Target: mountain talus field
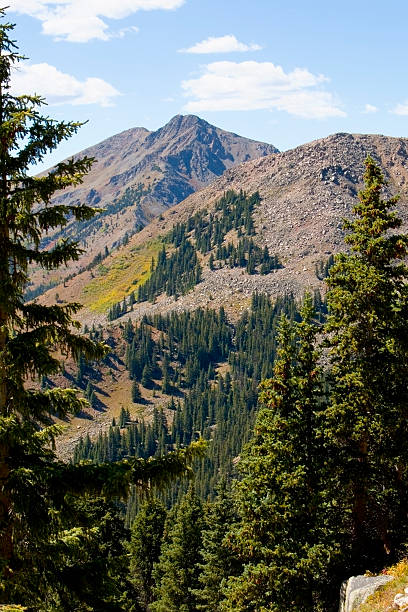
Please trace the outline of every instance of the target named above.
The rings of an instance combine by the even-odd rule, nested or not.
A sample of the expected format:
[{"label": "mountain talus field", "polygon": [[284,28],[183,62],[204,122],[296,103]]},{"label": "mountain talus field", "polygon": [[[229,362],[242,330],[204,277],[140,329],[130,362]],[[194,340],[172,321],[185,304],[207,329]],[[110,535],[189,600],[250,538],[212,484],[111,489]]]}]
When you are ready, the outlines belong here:
[{"label": "mountain talus field", "polygon": [[[274,296],[287,292],[300,296],[305,289],[322,286],[316,275],[316,266],[343,248],[342,220],[349,215],[362,184],[363,162],[368,152],[380,163],[387,176],[389,192],[400,194],[399,211],[403,219],[407,220],[408,152],[408,140],[383,136],[336,134],[283,153],[268,155],[227,170],[220,178],[154,219],[145,228],[130,239],[129,243],[106,258],[100,266],[84,272],[55,288],[44,299],[52,299],[57,291],[61,300],[77,299],[85,305],[81,318],[88,323],[105,323],[109,306],[127,296],[148,277],[151,258],[157,255],[161,242],[176,224],[185,222],[199,211],[210,210],[227,190],[244,190],[248,195],[258,191],[261,199],[253,211],[255,234],[252,240],[261,247],[267,246],[272,254],[279,256],[282,267],[266,275],[246,273],[245,269],[224,267],[210,270],[208,266],[209,253],[200,256],[203,269],[200,283],[176,300],[168,296],[160,296],[154,305],[147,303],[136,305],[131,315],[136,318],[147,311],[161,312],[208,305],[224,306],[238,312],[247,307],[252,291],[265,291]],[[120,220],[122,231],[126,230],[126,218]],[[236,240],[232,231],[231,240]]]}]

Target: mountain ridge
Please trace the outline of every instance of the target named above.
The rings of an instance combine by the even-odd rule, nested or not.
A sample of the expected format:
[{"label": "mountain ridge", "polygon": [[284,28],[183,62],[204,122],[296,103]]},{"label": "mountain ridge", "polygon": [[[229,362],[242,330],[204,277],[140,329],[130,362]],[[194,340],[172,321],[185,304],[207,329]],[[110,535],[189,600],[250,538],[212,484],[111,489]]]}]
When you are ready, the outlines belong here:
[{"label": "mountain ridge", "polygon": [[[362,183],[365,156],[370,153],[381,165],[389,182],[388,192],[402,194],[397,207],[406,227],[408,218],[408,139],[382,136],[338,133],[300,146],[288,151],[253,160],[227,170],[220,178],[155,219],[129,242],[128,246],[106,260],[107,268],[115,264],[115,257],[127,258],[132,249],[142,252],[146,245],[166,235],[176,223],[185,222],[201,209],[212,210],[214,204],[227,190],[243,190],[250,194],[258,190],[262,199],[253,214],[256,234],[255,239],[259,246],[267,246],[272,253],[280,257],[284,267],[264,276],[246,274],[245,270],[225,268],[210,270],[205,259],[201,282],[189,293],[176,299],[163,295],[154,306],[148,303],[135,306],[132,317],[138,317],[148,310],[187,309],[210,304],[216,306],[229,302],[237,304],[240,310],[246,306],[253,291],[265,291],[274,296],[287,292],[301,295],[306,288],[313,290],[322,286],[315,272],[316,264],[325,260],[332,254],[344,249],[342,219],[350,215]],[[61,294],[64,298],[82,301],[84,288],[91,280],[91,273],[85,272],[82,276],[71,280]],[[83,314],[86,320],[106,321],[104,315],[92,313],[92,308]]]},{"label": "mountain ridge", "polygon": [[[369,153],[380,163],[388,179],[388,195],[400,192],[398,211],[403,220],[402,230],[408,230],[408,139],[340,133],[302,145],[292,150],[245,163],[228,170],[213,183],[157,217],[140,232],[131,237],[129,243],[108,256],[101,264],[76,276],[41,296],[40,301],[54,304],[57,291],[59,301],[78,301],[86,304],[78,316],[84,326],[120,338],[128,320],[139,321],[143,316],[196,310],[201,308],[225,309],[229,321],[236,323],[243,312],[251,307],[251,297],[254,292],[269,294],[274,301],[285,293],[300,298],[306,289],[325,291],[324,283],[316,268],[327,263],[329,256],[345,249],[342,219],[350,216],[362,183],[365,156]],[[216,259],[216,250],[212,249],[211,254],[215,255],[214,269],[210,269],[209,254],[197,253],[202,269],[200,280],[185,295],[168,295],[164,292],[151,302],[136,303],[114,321],[108,321],[107,296],[113,302],[121,301],[133,291],[149,278],[152,256],[157,263],[159,251],[164,245],[169,254],[174,250],[169,235],[177,225],[189,224],[197,213],[207,210],[204,221],[216,216],[216,204],[229,189],[239,193],[240,188],[250,194],[259,190],[261,201],[253,208],[254,243],[261,248],[268,247],[270,255],[279,257],[282,267],[261,275],[259,265],[255,274],[250,274],[244,266],[230,267]],[[96,411],[92,420],[75,419],[60,444],[65,454],[85,431],[95,436],[101,427],[107,427],[121,404],[128,405],[131,385],[122,364],[111,380],[110,373],[104,375],[105,385],[102,399],[106,406],[106,412]],[[239,237],[234,229],[224,235],[223,244],[238,243]],[[150,391],[147,400],[160,406],[165,400],[160,393],[155,399]],[[187,238],[194,243],[191,232]]]},{"label": "mountain ridge", "polygon": [[[85,251],[77,263],[70,264],[65,276],[69,276],[88,266],[95,257],[116,248],[153,218],[205,186],[235,164],[264,155],[277,152],[276,147],[239,136],[216,127],[194,115],[176,115],[164,126],[155,131],[150,131],[142,127],[131,128],[113,136],[77,154],[74,158],[86,156],[95,157],[95,163],[80,185],[65,190],[54,197],[52,202],[68,204],[80,201],[106,210],[91,220],[80,224],[71,222],[61,231],[48,234],[42,242],[43,248],[50,249],[62,238],[75,239]],[[50,283],[50,277],[34,271],[31,279],[33,288]],[[53,277],[52,284],[63,279],[62,274]]]}]

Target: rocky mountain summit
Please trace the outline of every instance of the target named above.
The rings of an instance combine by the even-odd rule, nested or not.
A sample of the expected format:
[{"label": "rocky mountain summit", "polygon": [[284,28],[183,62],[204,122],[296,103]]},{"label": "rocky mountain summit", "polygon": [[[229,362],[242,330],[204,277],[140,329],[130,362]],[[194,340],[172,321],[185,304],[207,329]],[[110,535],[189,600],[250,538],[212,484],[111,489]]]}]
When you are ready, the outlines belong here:
[{"label": "rocky mountain summit", "polygon": [[176,115],[164,127],[152,132],[140,127],[134,128],[113,136],[94,146],[79,153],[76,157],[88,156],[95,158],[95,163],[81,185],[64,191],[53,201],[68,203],[79,201],[105,209],[101,215],[88,222],[68,226],[65,231],[47,237],[44,246],[51,246],[62,236],[71,236],[83,243],[87,252],[74,271],[90,261],[98,252],[115,248],[154,217],[210,183],[234,165],[279,151],[274,146],[245,138],[218,128],[194,115]]},{"label": "rocky mountain summit", "polygon": [[126,189],[139,189],[142,193],[138,203],[138,213],[141,221],[152,218],[156,214],[179,202],[195,191],[207,185],[234,165],[279,151],[272,145],[254,141],[220,129],[193,115],[176,115],[165,126],[153,132],[141,127],[133,128],[111,137],[96,145],[79,153],[76,157],[89,156],[95,158],[95,164],[81,186],[66,190],[60,197],[64,201],[74,199],[84,199],[88,202],[103,207],[118,201]]}]

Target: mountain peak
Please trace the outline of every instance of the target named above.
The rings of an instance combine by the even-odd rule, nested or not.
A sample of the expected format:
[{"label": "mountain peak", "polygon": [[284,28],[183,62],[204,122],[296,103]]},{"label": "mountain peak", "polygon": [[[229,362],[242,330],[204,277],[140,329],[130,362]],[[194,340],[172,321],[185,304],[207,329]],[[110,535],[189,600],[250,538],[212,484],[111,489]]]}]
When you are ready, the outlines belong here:
[{"label": "mountain peak", "polygon": [[153,133],[161,137],[164,135],[171,138],[181,133],[195,131],[199,129],[207,131],[215,131],[220,129],[213,126],[206,121],[195,115],[184,115],[178,114],[173,117],[162,127]]},{"label": "mountain peak", "polygon": [[87,264],[106,248],[110,251],[151,220],[155,216],[207,185],[234,165],[262,156],[277,152],[276,148],[268,144],[247,139],[223,130],[194,115],[178,115],[173,117],[166,125],[152,132],[140,127],[136,127],[117,134],[78,154],[78,158],[86,154],[95,157],[97,161],[81,185],[64,191],[54,201],[67,203],[79,200],[106,210],[89,222],[80,226],[71,223],[60,235],[50,235],[47,239],[47,245],[63,236],[74,237],[88,250],[75,270]]},{"label": "mountain peak", "polygon": [[195,115],[187,115],[177,114],[169,120],[167,124],[164,127],[172,125],[186,126],[185,127],[197,124],[203,124],[211,125],[208,122]]}]

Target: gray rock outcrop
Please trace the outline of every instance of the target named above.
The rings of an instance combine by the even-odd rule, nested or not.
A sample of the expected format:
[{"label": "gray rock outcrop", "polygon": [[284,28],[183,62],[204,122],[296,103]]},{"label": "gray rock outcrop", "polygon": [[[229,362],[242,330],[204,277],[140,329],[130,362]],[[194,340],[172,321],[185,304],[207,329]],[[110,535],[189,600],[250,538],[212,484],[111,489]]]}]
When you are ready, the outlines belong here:
[{"label": "gray rock outcrop", "polygon": [[340,592],[340,599],[339,612],[351,612],[356,609],[359,605],[365,603],[369,596],[373,594],[378,588],[393,579],[393,576],[386,575],[374,576],[375,577],[359,575],[350,578],[342,584]]}]

